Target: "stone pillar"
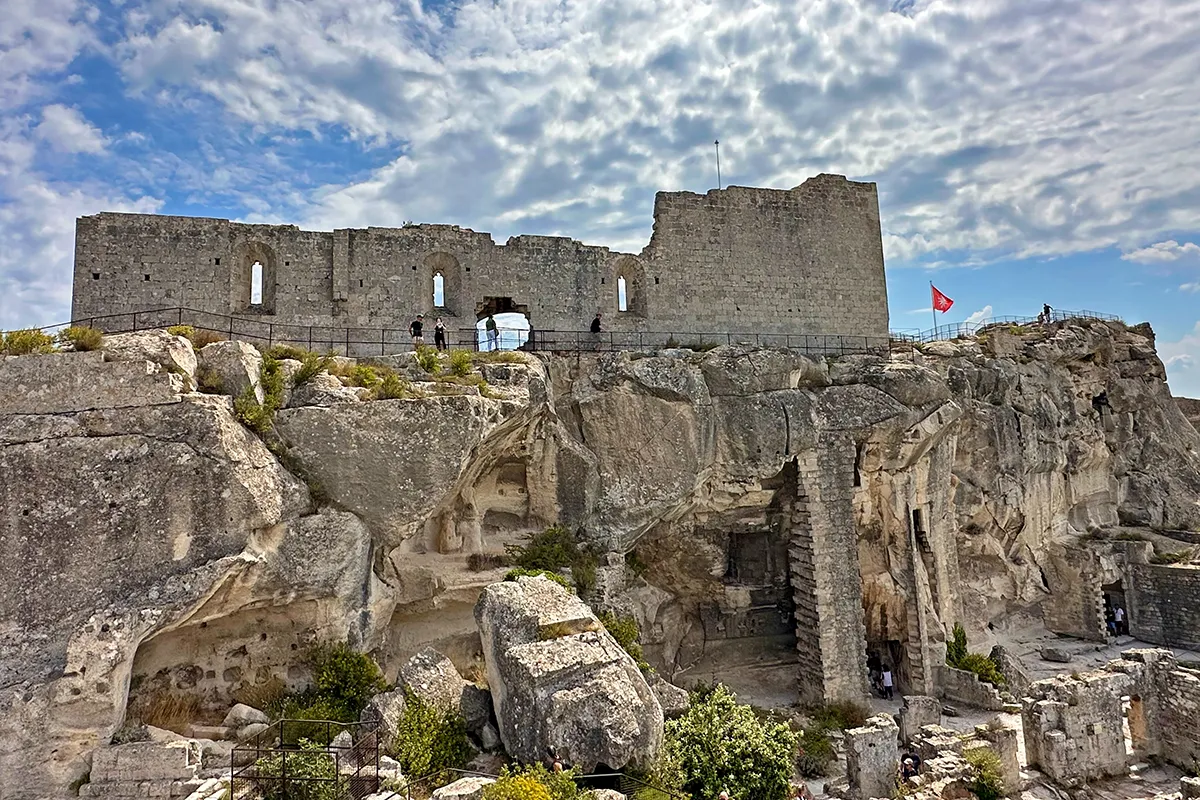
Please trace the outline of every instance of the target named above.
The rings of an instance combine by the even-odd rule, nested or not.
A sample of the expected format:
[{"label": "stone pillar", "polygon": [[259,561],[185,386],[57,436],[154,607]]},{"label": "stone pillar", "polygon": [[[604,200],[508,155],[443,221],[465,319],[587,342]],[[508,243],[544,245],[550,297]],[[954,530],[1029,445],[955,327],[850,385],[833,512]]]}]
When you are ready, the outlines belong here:
[{"label": "stone pillar", "polygon": [[454,518],[449,512],[439,516],[438,525],[438,552],[445,554],[457,552],[463,549],[463,541],[458,532]]},{"label": "stone pillar", "polygon": [[899,753],[898,739],[899,729],[895,721],[890,715],[882,714],[868,719],[863,727],[851,729],[845,732],[845,742],[849,796],[855,800],[867,800],[871,798],[889,798],[893,796],[898,773]]},{"label": "stone pillar", "polygon": [[471,517],[459,520],[457,524],[457,536],[465,553],[483,553],[484,549],[481,524],[478,516]]},{"label": "stone pillar", "polygon": [[976,725],[976,735],[987,744],[997,755],[1001,761],[1005,793],[1010,796],[1016,796],[1021,787],[1019,758],[1018,753],[1018,731],[1011,728],[994,725]]},{"label": "stone pillar", "polygon": [[899,717],[900,740],[905,743],[910,743],[921,728],[927,725],[940,725],[942,720],[941,711],[942,704],[937,698],[921,695],[908,695],[903,698],[903,703]]}]

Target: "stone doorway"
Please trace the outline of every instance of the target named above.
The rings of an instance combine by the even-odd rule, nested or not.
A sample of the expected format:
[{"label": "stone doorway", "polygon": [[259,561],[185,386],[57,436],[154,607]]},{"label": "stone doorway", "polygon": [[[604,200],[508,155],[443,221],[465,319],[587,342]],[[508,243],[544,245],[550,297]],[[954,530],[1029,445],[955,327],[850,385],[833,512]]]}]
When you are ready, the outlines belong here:
[{"label": "stone doorway", "polygon": [[[521,349],[531,337],[531,325],[529,317],[529,306],[515,302],[511,297],[487,297],[481,302],[476,304],[476,349],[483,351],[494,350],[514,350]],[[489,330],[487,323],[489,316],[494,318],[496,325],[494,336]]]}]

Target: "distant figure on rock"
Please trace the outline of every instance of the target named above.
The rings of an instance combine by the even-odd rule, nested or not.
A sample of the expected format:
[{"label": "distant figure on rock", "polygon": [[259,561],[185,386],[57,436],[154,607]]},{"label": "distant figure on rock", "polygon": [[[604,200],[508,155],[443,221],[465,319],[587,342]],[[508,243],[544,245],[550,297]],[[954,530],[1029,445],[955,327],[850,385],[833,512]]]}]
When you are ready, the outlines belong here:
[{"label": "distant figure on rock", "polygon": [[596,334],[601,333],[601,314],[597,313],[591,323],[590,329],[591,333]]},{"label": "distant figure on rock", "polygon": [[885,666],[882,673],[882,684],[885,698],[892,699],[894,689],[892,672],[889,666]]},{"label": "distant figure on rock", "polygon": [[1042,312],[1038,317],[1038,323],[1048,325],[1052,322],[1052,307],[1044,303]]},{"label": "distant figure on rock", "polygon": [[440,352],[446,350],[446,328],[441,318],[439,316],[435,321],[434,331],[435,345]]},{"label": "distant figure on rock", "polygon": [[410,333],[413,342],[414,348],[424,345],[423,330],[423,315],[418,315],[414,321],[410,325]]}]

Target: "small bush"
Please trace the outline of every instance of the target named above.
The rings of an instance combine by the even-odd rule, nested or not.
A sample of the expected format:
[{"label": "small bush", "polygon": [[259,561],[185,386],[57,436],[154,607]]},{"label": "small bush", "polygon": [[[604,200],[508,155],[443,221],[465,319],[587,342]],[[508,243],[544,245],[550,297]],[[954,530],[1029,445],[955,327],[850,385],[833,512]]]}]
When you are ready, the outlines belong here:
[{"label": "small bush", "polygon": [[604,627],[631,657],[643,672],[651,672],[651,667],[645,659],[643,649],[639,641],[640,629],[635,618],[631,616],[623,616],[619,617],[610,612],[603,612],[599,618]]},{"label": "small bush", "polygon": [[288,746],[295,746],[303,739],[326,745],[343,729],[340,725],[330,725],[326,723],[354,723],[358,718],[350,718],[344,706],[321,696],[315,692],[309,691],[294,695],[288,695],[262,709],[272,721],[284,719],[292,721],[285,725],[282,734],[283,743]]},{"label": "small bush", "polygon": [[591,794],[580,789],[576,783],[574,770],[554,772],[539,763],[517,769],[509,767],[503,768],[496,782],[485,788],[481,796],[485,800],[532,800],[536,798],[545,798],[545,800],[581,800]]},{"label": "small bush", "polygon": [[586,593],[595,587],[596,557],[578,545],[575,535],[564,526],[556,525],[529,537],[525,545],[507,545],[506,550],[513,563],[522,568],[555,572],[564,567],[570,567],[573,581],[578,591]]},{"label": "small bush", "polygon": [[100,330],[85,326],[70,326],[58,334],[59,343],[63,345],[70,345],[76,352],[94,351],[102,348],[104,335]]},{"label": "small bush", "polygon": [[247,684],[240,687],[231,694],[234,701],[264,711],[270,707],[276,707],[288,696],[287,687],[284,681],[277,677],[273,677],[264,684]]},{"label": "small bush", "polygon": [[816,778],[828,776],[828,765],[836,759],[836,752],[827,730],[819,727],[814,727],[800,734],[796,764],[797,769],[805,778]]},{"label": "small bush", "polygon": [[3,336],[1,351],[6,355],[14,356],[52,353],[56,350],[54,337],[37,329],[24,329],[10,332]]},{"label": "small bush", "polygon": [[500,554],[478,553],[468,555],[467,564],[469,571],[478,572],[503,567],[509,566],[510,562],[508,557]]},{"label": "small bush", "polygon": [[332,355],[320,355],[316,353],[307,353],[301,361],[301,365],[292,376],[292,387],[298,387],[303,386],[328,368],[333,359]]},{"label": "small bush", "polygon": [[195,333],[194,327],[189,325],[174,325],[167,328],[167,333],[173,336],[180,336],[191,340]]},{"label": "small bush", "polygon": [[676,760],[685,776],[684,790],[696,797],[715,797],[725,789],[734,797],[754,798],[758,800],[784,800],[790,793],[790,780],[798,737],[786,724],[761,721],[751,707],[737,703],[736,697],[724,686],[719,686],[705,698],[696,700],[680,719],[667,721],[665,729],[665,746],[669,758]]},{"label": "small bush", "polygon": [[419,346],[415,353],[416,362],[422,370],[431,375],[438,375],[441,371],[442,367],[441,362],[438,356],[438,351],[433,347],[426,345]]},{"label": "small bush", "polygon": [[393,371],[389,370],[382,373],[380,382],[375,388],[373,392],[374,399],[379,400],[404,399],[413,397],[414,394],[410,383],[402,378]]},{"label": "small bush", "polygon": [[466,350],[454,350],[450,352],[449,361],[450,374],[460,377],[464,377],[472,371],[474,366],[471,352]]},{"label": "small bush", "polygon": [[487,351],[471,352],[471,358],[476,363],[527,363],[527,357],[521,353],[510,351],[494,350],[496,351]]},{"label": "small bush", "polygon": [[1119,541],[1148,541],[1148,538],[1142,534],[1134,532],[1122,532],[1117,534],[1114,538]]},{"label": "small bush", "polygon": [[1185,549],[1176,552],[1156,553],[1150,559],[1150,563],[1157,565],[1170,565],[1186,563],[1191,559],[1192,549]]},{"label": "small bush", "polygon": [[420,779],[442,770],[462,768],[474,754],[467,736],[465,721],[461,715],[449,709],[436,708],[406,688],[404,713],[397,727],[397,733],[390,748],[406,776]]},{"label": "small bush", "polygon": [[969,652],[966,634],[962,624],[956,624],[953,630],[953,637],[947,648],[946,662],[949,666],[974,673],[982,680],[998,687],[1003,687],[1006,681],[997,663],[988,656],[983,654]]},{"label": "small bush", "polygon": [[282,360],[289,359],[303,362],[306,356],[310,355],[310,351],[294,345],[286,344],[278,344],[270,346],[263,354],[277,360]]},{"label": "small bush", "polygon": [[574,593],[575,589],[569,580],[562,575],[554,571],[538,569],[515,568],[508,571],[505,576],[505,581],[514,581],[520,577],[530,577],[543,576],[552,581],[562,586],[570,592]]},{"label": "small bush", "polygon": [[269,779],[259,781],[258,786],[262,800],[338,800],[342,797],[343,787],[339,778],[335,761],[322,744],[306,740],[299,740],[299,751],[279,751],[259,759],[255,764],[255,776]]},{"label": "small bush", "polygon": [[304,659],[311,669],[317,694],[345,710],[346,721],[358,720],[362,710],[373,696],[385,690],[387,685],[379,668],[369,655],[355,651],[345,642],[333,644],[321,644],[308,649]]},{"label": "small bush", "polygon": [[199,350],[210,344],[226,340],[226,336],[218,332],[201,328],[194,331],[190,338],[194,349]]},{"label": "small bush", "polygon": [[835,701],[821,705],[809,711],[809,715],[814,719],[814,724],[827,730],[844,730],[863,726],[870,715],[869,709],[862,705],[849,701]]},{"label": "small bush", "polygon": [[365,365],[357,365],[352,368],[348,377],[350,385],[373,390],[381,383],[381,378],[375,368]]},{"label": "small bush", "polygon": [[626,553],[624,558],[626,567],[637,577],[643,577],[649,568],[649,565],[642,559],[638,553],[634,550]]},{"label": "small bush", "polygon": [[999,800],[1005,796],[1004,792],[1002,764],[997,754],[990,747],[978,747],[967,750],[964,754],[964,758],[972,767],[972,782],[969,788],[979,800]]},{"label": "small bush", "polygon": [[220,374],[210,367],[202,364],[197,370],[196,379],[198,391],[209,394],[224,394],[224,384]]},{"label": "small bush", "polygon": [[280,362],[269,355],[264,355],[260,372],[260,383],[263,393],[263,400],[260,404],[252,387],[248,386],[234,401],[234,413],[242,423],[261,435],[266,434],[272,427],[275,412],[282,406],[284,378]]}]

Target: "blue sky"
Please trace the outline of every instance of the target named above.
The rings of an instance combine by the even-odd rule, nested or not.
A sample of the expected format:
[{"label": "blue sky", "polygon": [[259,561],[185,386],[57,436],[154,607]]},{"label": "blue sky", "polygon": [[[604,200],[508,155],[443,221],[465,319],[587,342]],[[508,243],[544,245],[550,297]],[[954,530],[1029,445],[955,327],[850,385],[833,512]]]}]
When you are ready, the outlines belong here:
[{"label": "blue sky", "polygon": [[317,228],[399,224],[406,220],[456,223],[496,234],[553,233],[636,252],[648,241],[655,190],[706,190],[716,183],[711,141],[720,137],[723,182],[788,188],[821,171],[879,182],[893,328],[928,328],[930,279],[956,301],[947,323],[985,315],[1035,315],[1044,301],[1062,309],[1092,308],[1153,324],[1175,393],[1200,397],[1200,90],[1200,1],[1014,0],[457,0],[427,4],[416,0],[5,0],[0,22],[0,327],[57,322],[68,317],[74,217],[107,209],[212,215]]}]

